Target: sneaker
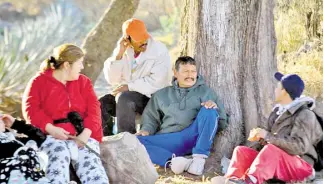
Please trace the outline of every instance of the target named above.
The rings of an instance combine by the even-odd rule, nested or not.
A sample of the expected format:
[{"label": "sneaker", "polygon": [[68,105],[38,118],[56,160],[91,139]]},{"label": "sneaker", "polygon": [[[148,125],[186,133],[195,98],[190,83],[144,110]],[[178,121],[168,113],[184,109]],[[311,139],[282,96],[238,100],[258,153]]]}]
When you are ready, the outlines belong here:
[{"label": "sneaker", "polygon": [[246,184],[246,182],[244,180],[240,179],[226,179],[225,184]]},{"label": "sneaker", "polygon": [[252,175],[248,175],[248,181],[252,182],[253,184],[257,183],[257,179]]},{"label": "sneaker", "polygon": [[306,177],[306,181],[309,181],[307,182],[312,181],[316,179],[316,172],[314,168],[312,169],[312,173],[307,179]]},{"label": "sneaker", "polygon": [[193,154],[193,157],[192,162],[189,167],[187,171],[187,172],[192,174],[195,175],[202,175],[204,170],[204,166],[206,161],[205,159],[208,157],[206,155],[198,154]]},{"label": "sneaker", "polygon": [[245,180],[243,179],[232,178],[226,179],[226,180],[225,184],[254,184],[258,181],[257,180],[254,176],[250,175],[248,175]]},{"label": "sneaker", "polygon": [[215,176],[217,177],[213,177],[211,180],[211,184],[222,184],[226,183],[226,178],[223,176]]},{"label": "sneaker", "polygon": [[170,165],[171,170],[176,174],[180,174],[187,170],[188,170],[189,167],[192,161],[192,159],[188,159],[184,157],[176,157],[175,154],[173,154]]}]

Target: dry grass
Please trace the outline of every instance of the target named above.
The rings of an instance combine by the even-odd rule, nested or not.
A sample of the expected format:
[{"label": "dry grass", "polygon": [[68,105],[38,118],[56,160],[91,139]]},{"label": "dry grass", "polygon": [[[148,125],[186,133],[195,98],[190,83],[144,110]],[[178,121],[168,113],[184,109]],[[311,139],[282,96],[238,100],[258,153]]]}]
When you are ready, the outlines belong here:
[{"label": "dry grass", "polygon": [[306,85],[304,94],[312,97],[316,99],[317,98],[321,98],[323,93],[323,63],[322,59],[323,55],[321,51],[314,50],[307,53],[300,53],[300,55],[296,55],[296,53],[291,53],[287,54],[282,58],[278,59],[278,70],[284,73],[295,73],[301,76],[304,81],[305,81]]},{"label": "dry grass", "polygon": [[211,178],[212,178],[220,175],[217,173],[206,173],[202,176],[198,176],[192,175],[186,172],[180,175],[175,175],[169,168],[165,170],[165,169],[158,166],[157,165],[157,170],[160,176],[156,184],[197,184],[210,184]]},{"label": "dry grass", "polygon": [[191,175],[187,173],[184,173],[180,175],[176,175],[169,169],[165,170],[167,171],[165,172],[164,168],[159,168],[157,169],[160,177],[156,183],[157,184],[193,184],[191,183],[198,184],[205,184],[210,183],[210,177],[201,176],[197,176]]}]

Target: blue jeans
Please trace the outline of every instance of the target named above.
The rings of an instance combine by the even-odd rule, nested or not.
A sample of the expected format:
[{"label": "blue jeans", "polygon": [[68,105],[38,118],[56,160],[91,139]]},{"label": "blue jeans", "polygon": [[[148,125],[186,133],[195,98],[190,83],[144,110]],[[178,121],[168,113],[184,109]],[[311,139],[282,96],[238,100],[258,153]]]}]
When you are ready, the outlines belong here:
[{"label": "blue jeans", "polygon": [[162,166],[171,158],[173,153],[177,156],[181,156],[192,153],[193,154],[203,154],[209,156],[214,137],[217,131],[219,115],[215,109],[207,109],[204,107],[202,107],[199,112],[196,118],[190,126],[179,132],[152,135],[150,136],[138,136],[139,141],[144,145],[153,163]]}]

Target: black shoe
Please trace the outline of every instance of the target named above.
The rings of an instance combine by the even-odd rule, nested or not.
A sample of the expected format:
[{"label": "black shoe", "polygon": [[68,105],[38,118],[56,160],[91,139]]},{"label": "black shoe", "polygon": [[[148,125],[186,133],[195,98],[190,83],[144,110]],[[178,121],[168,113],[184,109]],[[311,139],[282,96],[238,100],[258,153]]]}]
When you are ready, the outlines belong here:
[{"label": "black shoe", "polygon": [[278,179],[272,179],[265,181],[270,184],[274,183],[277,184],[283,184],[287,183],[283,181]]},{"label": "black shoe", "polygon": [[226,184],[249,184],[253,183],[248,176],[245,180],[241,179],[228,179],[226,182]]},{"label": "black shoe", "polygon": [[242,179],[227,179],[226,182],[226,184],[246,184],[246,182]]}]

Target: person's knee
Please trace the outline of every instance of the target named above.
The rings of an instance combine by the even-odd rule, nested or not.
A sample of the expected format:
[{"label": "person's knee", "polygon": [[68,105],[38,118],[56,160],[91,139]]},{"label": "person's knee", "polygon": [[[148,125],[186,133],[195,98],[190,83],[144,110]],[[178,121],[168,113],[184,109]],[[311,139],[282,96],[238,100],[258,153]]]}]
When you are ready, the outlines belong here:
[{"label": "person's knee", "polygon": [[99,145],[99,142],[93,138],[90,138],[89,137],[88,142],[92,144]]},{"label": "person's knee", "polygon": [[50,151],[49,157],[49,162],[55,161],[55,158],[59,158],[63,159],[62,158],[69,163],[70,161],[70,152],[67,147],[62,145],[59,145],[53,148],[55,149],[51,150]]},{"label": "person's knee", "polygon": [[199,111],[198,115],[205,116],[212,118],[217,118],[218,116],[218,114],[217,109],[212,108],[208,109],[207,108],[203,106],[202,108],[201,106],[200,113]]},{"label": "person's knee", "polygon": [[129,92],[123,92],[118,99],[117,105],[119,109],[120,108],[125,109],[125,108],[130,109],[128,108],[135,109],[135,105],[134,98],[133,100]]},{"label": "person's knee", "polygon": [[137,138],[140,142],[142,144],[145,146],[147,143],[147,136],[136,136]]},{"label": "person's knee", "polygon": [[207,108],[203,106],[200,108],[200,110],[201,112],[213,114],[218,114],[217,111],[217,109],[213,108]]},{"label": "person's knee", "polygon": [[235,147],[235,148],[233,152],[235,154],[241,154],[245,152],[250,149],[251,148],[249,148],[245,146],[239,146]]},{"label": "person's knee", "polygon": [[266,151],[269,152],[267,151],[271,152],[281,150],[279,148],[272,144],[268,144],[264,146],[262,150],[264,152]]},{"label": "person's knee", "polygon": [[111,95],[109,94],[102,96],[99,98],[99,102],[102,104],[106,104],[110,103],[111,99]]},{"label": "person's knee", "polygon": [[106,95],[101,97],[97,100],[102,104],[104,104],[104,103],[106,100]]},{"label": "person's knee", "polygon": [[284,151],[272,144],[269,144],[265,145],[259,153],[258,156],[261,160],[264,159],[266,159],[270,157],[273,159],[278,161],[281,156],[284,152]]}]

